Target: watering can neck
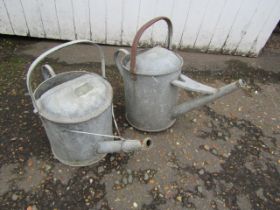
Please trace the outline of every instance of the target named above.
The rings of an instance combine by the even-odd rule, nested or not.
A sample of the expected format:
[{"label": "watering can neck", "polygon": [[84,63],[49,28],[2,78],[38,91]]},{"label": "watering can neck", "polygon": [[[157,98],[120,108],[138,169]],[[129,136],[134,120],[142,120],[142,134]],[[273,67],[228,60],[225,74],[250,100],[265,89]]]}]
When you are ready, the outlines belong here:
[{"label": "watering can neck", "polygon": [[204,85],[194,81],[197,89],[196,90],[194,86],[189,85],[184,87],[178,83],[176,83],[177,80],[172,83],[174,85],[183,88],[187,90],[191,90],[191,87],[193,91],[209,94],[201,97],[178,105],[173,108],[172,113],[172,117],[175,118],[180,115],[199,107],[200,107],[218,99],[235,91],[245,86],[245,82],[243,80],[239,79],[239,80],[227,85],[217,89]]}]

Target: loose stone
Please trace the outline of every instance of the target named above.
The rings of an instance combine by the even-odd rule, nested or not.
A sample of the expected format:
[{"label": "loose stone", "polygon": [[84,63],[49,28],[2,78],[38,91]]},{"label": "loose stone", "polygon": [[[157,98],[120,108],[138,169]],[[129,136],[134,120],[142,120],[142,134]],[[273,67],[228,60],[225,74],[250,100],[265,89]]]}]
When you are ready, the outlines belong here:
[{"label": "loose stone", "polygon": [[18,199],[18,195],[14,194],[12,196],[12,200],[15,201]]},{"label": "loose stone", "polygon": [[144,179],[146,182],[149,178],[149,176],[146,172],[144,175]]},{"label": "loose stone", "polygon": [[200,169],[198,173],[201,175],[203,175],[205,171],[203,170],[205,169]]},{"label": "loose stone", "polygon": [[98,167],[98,172],[99,174],[103,172],[104,172],[104,168],[105,167],[102,166]]},{"label": "loose stone", "polygon": [[212,149],[212,153],[215,155],[219,154],[218,153],[216,149]]},{"label": "loose stone", "polygon": [[199,186],[198,185],[197,190],[199,193],[202,193],[202,188],[203,187]]},{"label": "loose stone", "polygon": [[136,208],[138,207],[138,204],[135,202],[133,202],[133,207]]},{"label": "loose stone", "polygon": [[128,181],[126,177],[125,176],[122,180],[123,184],[127,185]]},{"label": "loose stone", "polygon": [[128,182],[130,185],[133,181],[133,179],[132,175],[129,175],[128,178]]}]

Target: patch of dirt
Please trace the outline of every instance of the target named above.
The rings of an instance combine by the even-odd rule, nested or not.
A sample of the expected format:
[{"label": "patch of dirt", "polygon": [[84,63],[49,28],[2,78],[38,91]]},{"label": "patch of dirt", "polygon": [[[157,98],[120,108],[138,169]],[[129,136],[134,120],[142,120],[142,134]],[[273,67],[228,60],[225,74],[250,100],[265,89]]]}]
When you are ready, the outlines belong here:
[{"label": "patch of dirt", "polygon": [[[179,117],[173,127],[161,133],[147,133],[134,130],[126,121],[124,117],[125,112],[123,86],[121,77],[114,66],[107,66],[107,77],[114,89],[114,105],[116,117],[122,134],[131,138],[142,139],[150,135],[154,141],[154,145],[148,153],[143,151],[126,154],[108,154],[103,160],[92,166],[75,168],[63,165],[53,158],[48,140],[39,118],[34,114],[30,98],[27,93],[25,75],[33,57],[21,56],[15,53],[20,46],[33,41],[24,42],[1,38],[0,43],[0,159],[0,185],[4,186],[0,192],[0,209],[51,209],[206,209],[252,209],[256,210],[267,209],[272,210],[280,208],[280,145],[278,127],[280,130],[279,115],[279,88],[280,74],[253,67],[238,60],[227,61],[225,70],[215,71],[199,71],[195,68],[183,70],[192,78],[216,86],[242,78],[247,82],[247,89],[233,94],[212,104]],[[96,72],[100,71],[99,63],[69,64],[59,62],[55,59],[45,60],[58,72],[81,69]],[[250,105],[260,100],[264,110],[270,110],[261,114]],[[181,100],[190,100],[198,94],[181,92]],[[228,101],[239,101],[247,112],[238,111],[235,104]],[[38,72],[34,77],[34,88],[42,79]],[[265,125],[260,127],[257,120],[259,116]]]}]

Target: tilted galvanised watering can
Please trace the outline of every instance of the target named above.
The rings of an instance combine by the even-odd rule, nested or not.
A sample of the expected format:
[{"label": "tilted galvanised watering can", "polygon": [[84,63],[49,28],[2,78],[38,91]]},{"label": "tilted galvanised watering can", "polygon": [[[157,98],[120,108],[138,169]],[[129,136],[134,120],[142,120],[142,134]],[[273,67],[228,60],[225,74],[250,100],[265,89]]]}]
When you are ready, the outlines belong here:
[{"label": "tilted galvanised watering can", "polygon": [[[103,52],[99,46],[88,40],[78,40],[62,44],[51,49],[42,54],[31,64],[27,74],[27,86],[35,111],[39,114],[49,140],[53,154],[62,163],[73,166],[84,166],[92,164],[103,158],[107,153],[124,151],[127,152],[147,147],[151,145],[151,140],[147,139],[142,141],[136,140],[125,140],[120,137],[121,141],[114,141],[112,126],[112,101],[113,93],[112,88],[105,78],[105,61]],[[45,57],[58,50],[79,43],[85,43],[94,45],[98,48],[101,58],[101,63],[102,77],[97,74],[84,71],[74,71],[55,74],[52,68],[48,65],[42,65],[42,71],[45,81],[38,85],[33,93],[31,82],[31,76],[35,68]]]},{"label": "tilted galvanised watering can", "polygon": [[[181,73],[183,62],[182,57],[172,51],[172,42],[171,44],[173,30],[171,21],[166,17],[157,17],[143,25],[138,31],[133,41],[130,54],[126,49],[120,49],[115,52],[115,62],[124,80],[126,115],[127,121],[134,127],[140,130],[153,132],[164,130],[173,125],[177,116],[210,102],[232,92],[244,85],[242,79],[218,89],[210,87],[195,81],[186,76]],[[160,20],[165,20],[168,26],[168,49],[157,46],[151,49],[137,52],[137,46],[143,32],[149,27]],[[207,95],[179,105],[176,105],[178,93],[178,87],[183,89],[202,93]]]}]

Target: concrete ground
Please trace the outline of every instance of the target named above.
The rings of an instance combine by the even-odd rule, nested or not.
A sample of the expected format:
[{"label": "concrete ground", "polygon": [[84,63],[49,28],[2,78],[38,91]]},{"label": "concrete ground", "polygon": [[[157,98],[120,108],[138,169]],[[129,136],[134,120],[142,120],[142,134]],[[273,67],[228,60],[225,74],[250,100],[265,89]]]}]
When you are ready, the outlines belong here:
[{"label": "concrete ground", "polygon": [[[207,209],[219,210],[228,209],[254,210],[261,209],[280,209],[280,59],[279,40],[267,46],[259,58],[241,58],[243,57],[180,52],[185,62],[183,69],[184,73],[196,80],[218,87],[241,78],[247,82],[247,87],[196,110],[179,117],[173,127],[160,133],[144,133],[131,128],[124,118],[125,113],[123,83],[113,61],[113,54],[117,47],[104,47],[107,63],[107,76],[114,89],[114,100],[116,116],[122,135],[126,137],[142,139],[148,136],[153,139],[154,145],[150,150],[131,153],[109,154],[97,164],[87,167],[71,167],[62,164],[53,157],[47,137],[39,119],[32,111],[31,101],[26,88],[26,72],[32,61],[41,53],[61,42],[8,37],[0,37],[0,157],[0,209],[6,210],[19,209],[37,210],[92,209],[113,209],[117,210],[144,209],[156,210]],[[82,69],[97,72],[99,71],[99,58],[95,48],[83,45],[79,45],[52,56],[47,60],[57,72]],[[180,101],[191,100],[195,95],[185,91],[180,91]]]}]

